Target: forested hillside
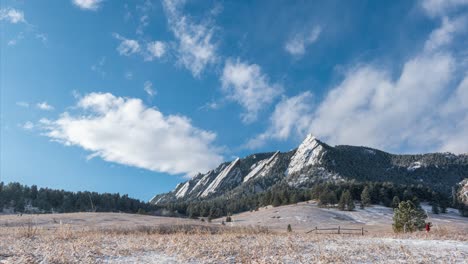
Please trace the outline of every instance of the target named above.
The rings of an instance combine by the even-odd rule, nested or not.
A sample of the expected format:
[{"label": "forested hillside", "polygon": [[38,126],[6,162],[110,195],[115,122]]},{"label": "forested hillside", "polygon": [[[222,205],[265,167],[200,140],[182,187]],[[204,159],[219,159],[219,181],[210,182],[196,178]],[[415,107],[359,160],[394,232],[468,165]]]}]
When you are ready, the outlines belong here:
[{"label": "forested hillside", "polygon": [[72,212],[121,212],[134,213],[154,210],[155,206],[149,204],[136,199],[130,198],[126,195],[105,193],[101,194],[94,192],[72,192],[61,190],[57,190],[46,188],[39,188],[35,185],[29,186],[22,185],[18,183],[11,183],[5,184],[0,181],[0,214],[2,210],[13,212],[27,213]]}]

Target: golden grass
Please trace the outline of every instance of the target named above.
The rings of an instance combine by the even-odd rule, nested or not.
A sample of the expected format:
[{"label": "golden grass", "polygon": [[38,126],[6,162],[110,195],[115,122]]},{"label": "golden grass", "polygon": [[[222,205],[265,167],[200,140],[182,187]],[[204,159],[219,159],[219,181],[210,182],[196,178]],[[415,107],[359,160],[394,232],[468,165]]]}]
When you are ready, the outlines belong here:
[{"label": "golden grass", "polygon": [[[404,262],[409,263],[434,263],[438,262],[455,263],[468,259],[468,249],[464,248],[450,247],[451,243],[466,244],[468,234],[453,234],[445,230],[439,230],[428,234],[424,232],[410,234],[372,233],[364,236],[354,235],[287,233],[277,233],[261,227],[249,227],[241,228],[204,224],[197,225],[193,224],[125,227],[88,228],[74,229],[71,225],[58,223],[52,227],[37,227],[32,220],[21,226],[9,227],[0,227],[0,263],[100,263],[119,258],[126,262],[124,257],[145,254],[154,254],[155,259],[159,256],[171,256],[183,263],[192,262],[201,263],[349,263],[353,262],[386,263]],[[431,246],[435,239],[443,243],[445,239],[455,240],[444,246]],[[413,241],[418,242],[414,246]]]}]

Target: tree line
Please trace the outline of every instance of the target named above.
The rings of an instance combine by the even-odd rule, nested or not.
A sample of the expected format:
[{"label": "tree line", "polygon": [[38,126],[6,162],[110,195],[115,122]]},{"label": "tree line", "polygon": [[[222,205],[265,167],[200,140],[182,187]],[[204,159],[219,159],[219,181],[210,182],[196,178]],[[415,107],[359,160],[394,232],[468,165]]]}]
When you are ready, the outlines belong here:
[{"label": "tree line", "polygon": [[126,195],[121,195],[117,193],[100,193],[84,191],[85,192],[74,192],[44,188],[39,188],[35,185],[30,186],[22,185],[16,182],[5,184],[0,181],[0,212],[4,209],[12,209],[18,213],[45,213],[56,212],[60,213],[77,212],[124,212],[128,213],[147,212],[156,210],[155,206],[145,202],[136,199],[130,198]]},{"label": "tree line", "polygon": [[388,207],[396,208],[401,201],[410,201],[418,207],[421,201],[429,202],[432,206],[433,213],[445,213],[449,206],[455,207],[456,203],[449,197],[441,193],[434,191],[427,186],[419,185],[398,185],[387,182],[367,182],[363,183],[351,182],[345,183],[320,183],[315,185],[310,188],[294,188],[286,184],[276,185],[266,191],[259,193],[244,192],[242,193],[228,193],[222,196],[207,200],[176,201],[161,205],[172,212],[194,218],[199,217],[203,217],[216,218],[246,211],[258,210],[258,208],[270,205],[277,206],[293,204],[314,199],[318,201],[318,205],[322,207],[336,207],[342,210],[353,210],[357,205],[361,208],[367,207],[371,204],[381,204]]}]

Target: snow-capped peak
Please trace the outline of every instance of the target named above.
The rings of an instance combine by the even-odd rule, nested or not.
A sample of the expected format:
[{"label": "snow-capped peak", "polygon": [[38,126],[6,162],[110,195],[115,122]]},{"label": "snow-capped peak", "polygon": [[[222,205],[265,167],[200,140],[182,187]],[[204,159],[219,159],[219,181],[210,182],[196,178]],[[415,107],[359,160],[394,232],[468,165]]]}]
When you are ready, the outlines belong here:
[{"label": "snow-capped peak", "polygon": [[317,138],[310,133],[306,138],[301,144],[296,151],[294,155],[291,159],[290,163],[286,172],[288,174],[299,171],[303,168],[307,166],[320,164],[322,156],[325,152],[321,142],[316,139]]}]

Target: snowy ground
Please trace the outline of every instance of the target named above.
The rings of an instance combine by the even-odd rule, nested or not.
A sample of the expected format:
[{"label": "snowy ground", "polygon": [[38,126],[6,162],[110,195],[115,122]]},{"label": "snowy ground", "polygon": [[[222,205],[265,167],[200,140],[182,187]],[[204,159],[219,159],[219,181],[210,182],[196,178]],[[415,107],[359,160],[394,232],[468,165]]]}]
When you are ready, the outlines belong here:
[{"label": "snowy ground", "polygon": [[[233,222],[228,225],[233,226],[253,226],[257,225],[280,231],[285,231],[288,224],[291,224],[293,230],[304,231],[310,230],[316,227],[320,228],[337,227],[361,228],[362,227],[372,233],[392,232],[392,224],[393,210],[384,206],[376,205],[362,209],[356,208],[356,211],[343,211],[333,208],[318,208],[316,201],[309,201],[287,206],[275,207],[270,206],[261,208],[257,211],[240,213],[232,216]],[[450,230],[456,232],[463,232],[468,233],[468,218],[459,216],[457,209],[449,209],[447,214],[432,214],[430,206],[423,203],[423,209],[425,209],[428,215],[428,219],[433,225],[433,229],[438,230]],[[212,221],[216,224],[226,219],[223,218]]]},{"label": "snowy ground", "polygon": [[[445,215],[429,215],[431,221],[437,225],[430,233],[420,232],[409,234],[395,234],[390,231],[392,210],[378,206],[350,212],[319,208],[312,202],[273,208],[263,208],[256,212],[248,212],[232,216],[234,222],[224,226],[220,224],[223,219],[216,219],[211,223],[194,220],[111,213],[83,213],[54,215],[22,216],[0,216],[0,263],[467,263],[468,255],[468,219],[459,217],[453,210]],[[365,235],[324,234],[305,233],[315,227],[334,227],[338,225],[345,227],[357,227],[364,226],[367,231]],[[292,225],[293,233],[284,232],[288,223]]]}]

